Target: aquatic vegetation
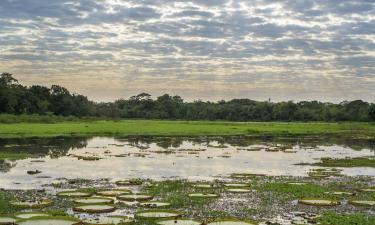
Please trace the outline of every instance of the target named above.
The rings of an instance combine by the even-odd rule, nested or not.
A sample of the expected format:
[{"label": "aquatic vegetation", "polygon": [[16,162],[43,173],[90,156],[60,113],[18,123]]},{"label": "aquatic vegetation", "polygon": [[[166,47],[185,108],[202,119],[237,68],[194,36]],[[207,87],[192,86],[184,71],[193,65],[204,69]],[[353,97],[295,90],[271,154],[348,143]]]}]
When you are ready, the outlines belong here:
[{"label": "aquatic vegetation", "polygon": [[129,202],[136,201],[147,201],[153,199],[153,196],[145,194],[123,194],[125,195],[121,195],[117,196],[117,199],[125,201],[131,201]]},{"label": "aquatic vegetation", "polygon": [[124,180],[116,181],[115,184],[119,186],[123,186],[136,185],[140,185],[144,182],[142,180],[138,179],[126,179],[128,180]]},{"label": "aquatic vegetation", "polygon": [[45,212],[21,212],[23,213],[19,213],[15,214],[16,219],[17,218],[24,219],[29,219],[35,217],[41,217],[50,216],[49,213]]},{"label": "aquatic vegetation", "polygon": [[205,189],[209,189],[214,188],[216,187],[212,184],[198,183],[197,184],[193,184],[192,187],[196,188]]},{"label": "aquatic vegetation", "polygon": [[235,193],[249,193],[253,190],[250,189],[242,188],[229,188],[225,189],[226,192]]},{"label": "aquatic vegetation", "polygon": [[130,190],[126,189],[114,189],[110,190],[98,191],[96,194],[100,196],[115,197],[120,196],[118,195],[129,194],[132,192]]},{"label": "aquatic vegetation", "polygon": [[316,220],[323,225],[371,225],[375,224],[375,216],[370,216],[367,214],[360,213],[344,214],[338,214],[333,212],[324,213],[324,214]]},{"label": "aquatic vegetation", "polygon": [[62,197],[73,197],[77,198],[84,197],[89,197],[93,195],[93,193],[81,191],[62,191],[64,192],[60,192],[56,194],[57,196]]},{"label": "aquatic vegetation", "polygon": [[210,222],[206,225],[257,225],[257,223],[253,221],[247,220],[241,220],[233,218],[234,219],[223,219],[212,221],[214,222]]},{"label": "aquatic vegetation", "polygon": [[365,200],[353,200],[348,202],[351,203],[349,204],[360,206],[375,206],[375,201]]},{"label": "aquatic vegetation", "polygon": [[157,224],[162,225],[201,225],[202,223],[195,220],[189,219],[184,219],[181,218],[172,220],[170,219],[157,221]]},{"label": "aquatic vegetation", "polygon": [[225,183],[223,184],[225,187],[234,188],[242,188],[240,187],[244,188],[248,187],[251,185],[244,183]]},{"label": "aquatic vegetation", "polygon": [[219,197],[219,195],[215,193],[192,193],[188,194],[189,197],[194,198],[214,198]]},{"label": "aquatic vegetation", "polygon": [[12,225],[15,224],[16,220],[15,218],[9,217],[0,217],[0,224],[8,225]]},{"label": "aquatic vegetation", "polygon": [[83,205],[81,206],[77,206],[73,208],[73,211],[77,212],[90,213],[107,213],[112,212],[116,210],[116,207],[111,205]]},{"label": "aquatic vegetation", "polygon": [[114,200],[110,198],[98,197],[93,197],[89,198],[85,198],[75,199],[73,202],[77,204],[111,204],[115,201]]},{"label": "aquatic vegetation", "polygon": [[302,198],[304,199],[300,199],[297,201],[301,204],[316,206],[334,206],[339,204],[340,203],[334,200],[327,199],[311,198]]},{"label": "aquatic vegetation", "polygon": [[71,217],[36,217],[34,218],[17,221],[17,224],[20,225],[73,225],[79,222],[79,220]]},{"label": "aquatic vegetation", "polygon": [[104,217],[93,218],[89,218],[82,221],[82,224],[85,225],[122,225],[129,224],[133,223],[133,220],[127,217],[115,216],[102,216]]},{"label": "aquatic vegetation", "polygon": [[177,211],[171,210],[148,210],[144,211],[139,211],[135,214],[135,218],[140,219],[152,220],[159,219],[171,219],[180,217],[181,213]]},{"label": "aquatic vegetation", "polygon": [[327,158],[323,158],[322,157],[321,162],[310,164],[315,166],[334,167],[375,167],[375,157],[359,157],[357,158],[345,158],[341,159]]},{"label": "aquatic vegetation", "polygon": [[53,200],[47,199],[41,199],[43,200],[35,201],[10,201],[10,205],[16,208],[43,208],[48,207],[53,205]]},{"label": "aquatic vegetation", "polygon": [[147,201],[149,202],[144,202],[140,203],[140,206],[148,208],[154,208],[167,207],[171,205],[171,204],[167,202],[155,201]]}]

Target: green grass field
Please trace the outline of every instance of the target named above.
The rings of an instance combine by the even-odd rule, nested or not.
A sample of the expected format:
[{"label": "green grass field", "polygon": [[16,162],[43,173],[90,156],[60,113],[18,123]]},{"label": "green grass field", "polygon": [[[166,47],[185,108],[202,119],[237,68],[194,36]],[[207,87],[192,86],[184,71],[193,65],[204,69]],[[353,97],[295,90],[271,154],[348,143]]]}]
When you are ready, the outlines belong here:
[{"label": "green grass field", "polygon": [[167,136],[200,136],[205,135],[209,136],[218,135],[242,135],[246,134],[255,135],[339,135],[344,137],[359,138],[375,138],[375,123],[277,123],[273,122],[267,123],[260,122],[256,123],[216,122],[198,121],[193,122],[181,121],[132,120],[121,120],[119,121],[71,121],[51,123],[9,123],[11,124],[0,123],[0,138],[23,137],[40,137],[63,136],[82,136],[105,135],[119,135],[123,136],[144,135]]}]

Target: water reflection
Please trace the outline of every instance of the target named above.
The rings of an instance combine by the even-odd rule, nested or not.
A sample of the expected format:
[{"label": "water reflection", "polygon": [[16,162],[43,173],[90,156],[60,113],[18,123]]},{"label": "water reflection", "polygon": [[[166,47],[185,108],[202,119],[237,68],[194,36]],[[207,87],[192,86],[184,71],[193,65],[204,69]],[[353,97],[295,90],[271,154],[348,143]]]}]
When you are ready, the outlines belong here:
[{"label": "water reflection", "polygon": [[[356,157],[373,155],[375,147],[373,141],[315,137],[301,138],[282,137],[284,138],[234,136],[236,137],[202,137],[198,138],[166,137],[136,137],[130,138],[112,137],[78,138],[4,139],[0,141],[0,153],[7,153],[30,154],[32,158],[13,160],[0,160],[0,188],[36,188],[60,178],[75,178],[96,179],[101,178],[118,179],[139,177],[144,178],[159,179],[176,177],[181,178],[210,180],[218,176],[227,176],[232,173],[241,173],[245,172],[275,175],[305,176],[312,166],[297,166],[293,164],[315,161],[323,157]],[[346,168],[343,173],[349,175],[375,175],[375,168]],[[43,173],[33,176],[26,174],[30,170],[39,170]]]}]

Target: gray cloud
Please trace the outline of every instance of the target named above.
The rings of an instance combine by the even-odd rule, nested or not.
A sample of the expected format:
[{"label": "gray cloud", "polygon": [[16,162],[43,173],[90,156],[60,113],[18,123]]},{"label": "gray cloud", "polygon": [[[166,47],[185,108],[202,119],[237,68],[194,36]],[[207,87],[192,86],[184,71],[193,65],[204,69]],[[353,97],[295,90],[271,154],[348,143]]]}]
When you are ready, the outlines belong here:
[{"label": "gray cloud", "polygon": [[[183,95],[190,100],[210,95],[212,99],[239,97],[262,98],[275,96],[276,100],[281,100],[305,98],[339,101],[345,98],[373,100],[375,95],[375,2],[371,0],[277,0],[192,0],[188,1],[164,0],[95,1],[91,0],[74,1],[68,0],[1,0],[0,5],[0,70],[18,74],[28,84],[36,82],[51,84],[40,74],[48,74],[52,82],[58,82],[97,99],[103,100],[103,95],[95,95],[108,87],[108,82],[114,82],[112,96],[105,96],[105,100],[132,94],[139,91],[148,91],[158,95],[164,91]],[[74,83],[65,78],[67,73],[74,78]]]}]

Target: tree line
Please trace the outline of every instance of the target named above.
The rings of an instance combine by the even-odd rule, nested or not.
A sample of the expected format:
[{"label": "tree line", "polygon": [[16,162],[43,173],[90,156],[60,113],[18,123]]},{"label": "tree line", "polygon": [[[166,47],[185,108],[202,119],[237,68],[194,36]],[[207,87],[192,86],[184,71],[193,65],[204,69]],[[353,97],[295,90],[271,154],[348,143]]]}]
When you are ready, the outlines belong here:
[{"label": "tree line", "polygon": [[274,103],[269,101],[256,101],[248,99],[235,99],[228,101],[223,100],[216,102],[202,101],[186,102],[179,96],[173,96],[166,94],[153,99],[150,94],[144,93],[133,96],[128,99],[120,99],[113,102],[103,103],[99,103],[91,101],[85,96],[72,93],[65,88],[58,85],[52,85],[50,88],[38,85],[26,86],[21,85],[10,73],[2,73],[0,76],[0,113],[15,114],[15,115],[28,114],[86,117],[127,118],[152,119],[197,120],[217,120],[240,121],[375,121],[375,104],[366,102],[361,100],[349,101],[345,101],[338,104],[315,101],[303,101],[295,103],[291,101]]}]

